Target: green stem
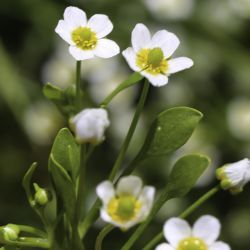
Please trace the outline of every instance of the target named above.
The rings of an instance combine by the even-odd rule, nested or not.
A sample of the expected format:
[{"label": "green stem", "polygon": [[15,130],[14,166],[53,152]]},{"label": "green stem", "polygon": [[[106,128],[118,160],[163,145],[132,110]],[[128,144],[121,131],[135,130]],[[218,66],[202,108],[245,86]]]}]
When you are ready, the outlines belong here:
[{"label": "green stem", "polygon": [[115,96],[123,90],[131,86],[140,81],[140,80],[144,77],[139,74],[141,73],[135,72],[127,79],[125,81],[118,85],[116,89],[112,92],[104,99],[100,105],[102,108],[106,108],[106,107],[111,101]]},{"label": "green stem", "polygon": [[110,225],[108,225],[104,227],[98,235],[96,240],[95,249],[96,250],[101,250],[102,248],[102,244],[103,240],[106,236],[107,234],[113,230],[114,226]]},{"label": "green stem", "polygon": [[[145,80],[140,98],[132,121],[126,137],[123,143],[120,151],[116,161],[113,167],[109,176],[109,180],[113,180],[114,179],[116,174],[120,167],[122,162],[123,161],[128,147],[132,137],[135,131],[139,118],[144,106],[148,92],[149,88],[149,81]],[[84,237],[92,223],[97,219],[101,202],[97,199],[94,204],[91,208],[88,214],[83,222],[80,227],[80,234],[81,238]]]},{"label": "green stem", "polygon": [[81,109],[82,100],[81,99],[81,80],[80,82],[81,76],[81,61],[77,61],[76,66],[76,107],[77,111],[80,111]]},{"label": "green stem", "polygon": [[[183,219],[187,217],[200,206],[210,198],[217,193],[220,189],[220,185],[217,185],[206,193],[201,197],[193,204],[187,208],[184,212],[179,215],[179,217]],[[155,236],[143,249],[144,250],[150,250],[158,243],[164,238],[163,232],[161,232]]]},{"label": "green stem", "polygon": [[6,244],[9,245],[19,247],[33,247],[44,248],[48,249],[50,246],[50,245],[47,239],[36,238],[30,237],[19,237],[18,240],[14,241],[7,241]]},{"label": "green stem", "polygon": [[20,231],[25,232],[39,236],[45,238],[47,237],[47,234],[43,231],[33,227],[25,225],[15,225],[19,227]]}]

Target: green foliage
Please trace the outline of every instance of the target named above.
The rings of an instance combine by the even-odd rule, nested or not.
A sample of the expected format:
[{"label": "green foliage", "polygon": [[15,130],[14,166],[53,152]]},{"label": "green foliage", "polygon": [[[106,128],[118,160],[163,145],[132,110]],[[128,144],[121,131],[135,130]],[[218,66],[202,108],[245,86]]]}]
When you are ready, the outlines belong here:
[{"label": "green foliage", "polygon": [[175,198],[185,196],[191,189],[195,184],[199,178],[210,164],[210,159],[206,156],[198,154],[191,154],[182,157],[176,162],[170,174],[166,188],[163,194],[164,197],[169,199],[171,198]]},{"label": "green foliage", "polygon": [[192,134],[195,128],[202,117],[202,113],[192,108],[184,107],[178,107],[174,108],[168,109],[158,115],[156,119],[152,124],[141,152],[145,158],[153,156],[158,156],[168,154],[173,152],[185,144]]},{"label": "green foliage", "polygon": [[76,180],[77,175],[78,176],[80,164],[80,146],[76,143],[75,139],[70,131],[66,128],[62,128],[58,133],[55,139],[54,143],[52,147],[51,154],[54,157],[55,161],[67,171],[69,172],[73,180]]}]

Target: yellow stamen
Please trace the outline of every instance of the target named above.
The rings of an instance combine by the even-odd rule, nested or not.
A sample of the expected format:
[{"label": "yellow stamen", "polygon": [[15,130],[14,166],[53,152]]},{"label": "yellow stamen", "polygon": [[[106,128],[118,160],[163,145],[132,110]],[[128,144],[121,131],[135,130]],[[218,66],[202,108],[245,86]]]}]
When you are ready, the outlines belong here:
[{"label": "yellow stamen", "polygon": [[136,57],[136,63],[138,67],[153,75],[157,75],[163,73],[161,74],[166,74],[168,67],[168,63],[166,58],[164,58],[164,55],[161,49],[159,48],[155,48],[151,49],[141,49],[138,53]]},{"label": "yellow stamen", "polygon": [[71,35],[73,40],[78,48],[80,48],[83,50],[91,50],[95,48],[97,44],[97,39],[96,35],[90,28],[86,27],[79,27],[73,31]]},{"label": "yellow stamen", "polygon": [[198,238],[192,237],[188,238],[187,238],[181,241],[178,246],[177,250],[208,250],[208,248],[204,241]]}]

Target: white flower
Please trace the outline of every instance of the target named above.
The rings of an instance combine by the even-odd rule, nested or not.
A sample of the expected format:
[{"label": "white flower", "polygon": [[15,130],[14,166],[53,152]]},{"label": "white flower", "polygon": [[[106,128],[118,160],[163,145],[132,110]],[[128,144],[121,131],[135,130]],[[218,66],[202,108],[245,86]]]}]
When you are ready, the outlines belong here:
[{"label": "white flower", "polygon": [[147,217],[151,210],[153,203],[155,191],[155,188],[151,186],[146,186],[142,188],[142,182],[140,178],[135,176],[128,176],[120,179],[115,190],[112,183],[109,181],[105,181],[99,184],[96,189],[97,194],[102,201],[103,204],[101,210],[101,218],[105,221],[121,228],[124,230],[130,228],[136,224],[141,222]]},{"label": "white flower", "polygon": [[106,15],[100,14],[94,14],[87,22],[87,18],[85,12],[80,9],[76,7],[67,7],[64,12],[64,20],[60,20],[55,30],[70,46],[69,49],[70,54],[77,60],[84,60],[92,58],[96,56],[104,58],[109,58],[117,55],[120,51],[119,47],[114,41],[104,38],[106,36],[111,32],[113,28],[113,24]]},{"label": "white flower", "polygon": [[190,226],[185,220],[178,218],[172,218],[168,220],[165,224],[163,229],[165,237],[169,243],[163,243],[157,246],[155,250],[217,250],[230,250],[230,246],[225,243],[220,241],[216,241],[220,233],[220,229],[221,227],[220,223],[217,218],[209,215],[206,215],[201,217],[197,220],[192,229]]},{"label": "white flower", "polygon": [[155,86],[162,86],[168,84],[168,76],[173,73],[189,68],[193,65],[193,61],[186,57],[182,57],[171,59],[172,55],[179,45],[179,40],[174,34],[169,32],[166,30],[161,30],[154,34],[152,38],[148,29],[145,25],[141,24],[137,24],[132,32],[132,46],[123,51],[122,53],[129,65],[132,70],[139,72],[144,76]]},{"label": "white flower", "polygon": [[72,118],[70,120],[70,125],[73,131],[75,132],[76,136],[76,140],[80,143],[84,143],[88,142],[93,144],[97,144],[103,141],[105,137],[104,136],[105,129],[109,126],[110,123],[108,118],[108,114],[106,110],[101,108],[96,109],[92,108],[94,109],[85,109]]},{"label": "white flower", "polygon": [[234,163],[224,165],[223,167],[217,169],[216,174],[218,179],[221,180],[221,186],[222,188],[227,190],[228,189],[232,192],[230,193],[236,194],[242,191],[245,184],[249,182],[250,180],[250,160],[246,158],[244,159]]}]

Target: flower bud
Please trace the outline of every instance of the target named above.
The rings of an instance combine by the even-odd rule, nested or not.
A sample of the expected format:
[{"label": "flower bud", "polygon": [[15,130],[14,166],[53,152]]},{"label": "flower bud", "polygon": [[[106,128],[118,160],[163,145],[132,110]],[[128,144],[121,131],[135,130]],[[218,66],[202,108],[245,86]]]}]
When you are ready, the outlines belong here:
[{"label": "flower bud", "polygon": [[51,197],[52,197],[50,192],[48,191],[50,190],[44,189],[39,187],[38,184],[35,183],[33,184],[36,192],[34,197],[35,203],[41,206],[45,206],[50,200],[51,202]]},{"label": "flower bud", "polygon": [[72,118],[70,120],[70,126],[75,133],[76,137],[76,140],[80,143],[87,143],[97,144],[101,143],[104,139],[104,135],[105,129],[109,126],[110,122],[109,123],[108,115],[106,110],[101,108],[97,108],[99,109],[85,109]]},{"label": "flower bud", "polygon": [[226,190],[231,190],[229,191],[233,194],[237,194],[243,191],[243,187],[244,187],[246,183],[250,181],[250,160],[246,158],[242,160],[234,163],[228,164],[225,165],[220,168],[217,169],[216,174],[217,178],[221,181],[221,187]]},{"label": "flower bud", "polygon": [[7,224],[6,226],[2,227],[1,226],[0,233],[0,241],[4,243],[9,241],[13,241],[17,239],[20,232],[20,230],[18,226],[13,224]]}]

